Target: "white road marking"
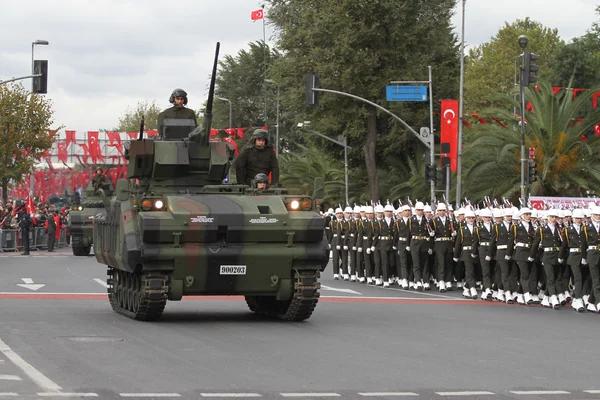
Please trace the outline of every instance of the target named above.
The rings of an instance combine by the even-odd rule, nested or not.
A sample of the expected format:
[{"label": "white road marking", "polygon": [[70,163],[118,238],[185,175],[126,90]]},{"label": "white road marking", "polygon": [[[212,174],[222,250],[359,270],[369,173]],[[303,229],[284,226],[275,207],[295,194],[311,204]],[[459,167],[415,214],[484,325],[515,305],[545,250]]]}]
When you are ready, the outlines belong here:
[{"label": "white road marking", "polygon": [[97,278],[96,278],[93,280],[102,286],[106,288],[110,287],[109,286],[106,282],[101,279]]},{"label": "white road marking", "polygon": [[21,280],[25,283],[21,284],[17,284],[17,286],[23,287],[28,289],[36,291],[41,288],[45,286],[45,284],[34,284],[32,279],[30,278],[21,278]]},{"label": "white road marking", "polygon": [[457,391],[455,392],[434,392],[437,394],[441,396],[471,396],[490,395],[495,395],[495,393],[487,391]]},{"label": "white road marking", "polygon": [[331,287],[323,285],[321,285],[321,289],[325,290],[341,292],[346,293],[361,295],[361,293],[350,289],[343,289]]},{"label": "white road marking", "polygon": [[17,397],[18,395],[17,393],[11,392],[0,392],[0,397]]},{"label": "white road marking", "polygon": [[442,298],[456,300],[473,301],[475,300],[469,299],[465,299],[446,295],[442,295],[430,293],[423,291],[408,290],[399,288],[395,288],[391,287],[385,288],[377,286],[373,286],[376,288],[386,290],[392,290],[412,293],[413,294]]},{"label": "white road marking", "polygon": [[0,351],[4,356],[15,364],[19,368],[35,383],[44,390],[57,392],[62,389],[61,387],[48,378],[18,355],[5,343],[0,338]]},{"label": "white road marking", "polygon": [[68,393],[56,392],[42,392],[40,393],[36,393],[41,397],[99,397],[97,393],[76,393],[72,392]]},{"label": "white road marking", "polygon": [[538,395],[559,394],[569,394],[571,393],[567,391],[555,390],[545,390],[547,391],[541,390],[532,390],[530,391],[510,391],[510,393],[521,395]]},{"label": "white road marking", "polygon": [[23,380],[18,376],[14,375],[6,375],[0,374],[0,380],[6,380],[19,381]]},{"label": "white road marking", "polygon": [[591,394],[600,394],[600,390],[583,390],[583,392]]},{"label": "white road marking", "polygon": [[417,393],[409,392],[369,392],[365,393],[358,393],[359,395],[367,397],[381,397],[406,396],[418,396],[418,394]]},{"label": "white road marking", "polygon": [[177,393],[120,393],[118,394],[122,397],[149,397],[153,398],[160,397],[181,397],[181,395]]},{"label": "white road marking", "polygon": [[281,396],[286,397],[340,397],[341,395],[337,393],[280,393]]},{"label": "white road marking", "polygon": [[258,397],[262,397],[260,394],[256,393],[201,393],[202,398],[203,397],[216,397],[237,398],[243,398]]}]

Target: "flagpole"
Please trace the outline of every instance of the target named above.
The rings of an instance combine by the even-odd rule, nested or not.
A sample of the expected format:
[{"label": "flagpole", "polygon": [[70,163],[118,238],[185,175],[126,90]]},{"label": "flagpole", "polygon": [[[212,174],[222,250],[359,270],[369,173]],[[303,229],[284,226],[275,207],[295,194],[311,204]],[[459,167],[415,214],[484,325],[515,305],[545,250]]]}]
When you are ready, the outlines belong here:
[{"label": "flagpole", "polygon": [[264,7],[264,3],[261,7],[263,11],[262,14],[263,38],[263,54],[264,62],[263,60],[264,68],[264,79],[263,83],[264,93],[264,117],[265,127],[268,131],[267,103],[267,81],[266,83],[267,76],[267,57],[266,34],[265,24]]},{"label": "flagpole", "polygon": [[459,100],[459,121],[458,132],[457,155],[457,176],[456,199],[456,207],[459,207],[461,197],[462,181],[462,158],[463,126],[463,122],[464,118],[463,114],[464,92],[464,60],[465,26],[465,6],[466,0],[462,0],[462,15],[461,40],[460,77]]}]

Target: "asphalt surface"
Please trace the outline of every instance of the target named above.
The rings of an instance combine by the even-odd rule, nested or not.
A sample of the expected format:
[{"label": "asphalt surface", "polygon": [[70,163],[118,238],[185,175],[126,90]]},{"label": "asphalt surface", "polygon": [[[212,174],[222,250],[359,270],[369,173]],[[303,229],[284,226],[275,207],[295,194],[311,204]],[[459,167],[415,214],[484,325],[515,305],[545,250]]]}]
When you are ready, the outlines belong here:
[{"label": "asphalt surface", "polygon": [[262,318],[251,313],[240,298],[189,300],[169,302],[159,322],[137,322],[112,312],[105,295],[106,268],[91,257],[74,257],[66,249],[54,254],[41,252],[29,257],[0,253],[0,398],[157,398],[368,399],[600,399],[600,380],[598,374],[600,314],[576,313],[569,307],[552,311],[536,306],[511,306],[478,300],[464,300],[457,291],[442,294],[436,291],[419,293],[398,288],[385,289],[332,279],[331,266],[323,273],[321,299],[311,319],[301,323],[288,323]]}]

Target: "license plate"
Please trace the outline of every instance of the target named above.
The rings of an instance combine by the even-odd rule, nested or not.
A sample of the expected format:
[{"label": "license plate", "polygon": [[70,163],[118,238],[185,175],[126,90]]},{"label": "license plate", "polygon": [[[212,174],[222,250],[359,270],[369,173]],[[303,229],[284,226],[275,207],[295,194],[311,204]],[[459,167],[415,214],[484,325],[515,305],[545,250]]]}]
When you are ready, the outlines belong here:
[{"label": "license plate", "polygon": [[245,275],[246,273],[246,266],[244,265],[221,265],[220,268],[220,275]]}]

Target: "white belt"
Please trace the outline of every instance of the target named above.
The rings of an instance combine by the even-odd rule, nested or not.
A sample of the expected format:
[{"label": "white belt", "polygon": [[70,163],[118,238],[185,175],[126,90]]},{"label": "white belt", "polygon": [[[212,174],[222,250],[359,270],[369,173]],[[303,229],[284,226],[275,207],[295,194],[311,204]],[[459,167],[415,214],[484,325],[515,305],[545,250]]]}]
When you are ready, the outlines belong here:
[{"label": "white belt", "polygon": [[571,253],[578,253],[582,251],[582,249],[580,248],[570,248],[569,251]]},{"label": "white belt", "polygon": [[442,237],[440,238],[436,238],[435,241],[450,241],[453,239],[451,238],[446,237]]},{"label": "white belt", "polygon": [[498,244],[497,249],[507,249],[508,246],[506,245],[499,245]]},{"label": "white belt", "polygon": [[380,236],[380,239],[383,240],[390,240],[394,238],[390,236],[389,236]]},{"label": "white belt", "polygon": [[490,244],[490,242],[480,242],[479,245],[482,246],[489,246]]},{"label": "white belt", "polygon": [[465,250],[472,250],[472,246],[463,246],[462,249]]},{"label": "white belt", "polygon": [[547,247],[543,249],[545,253],[546,252],[557,252],[561,249],[558,247]]},{"label": "white belt", "polygon": [[367,236],[363,236],[363,240],[368,240],[369,237]]},{"label": "white belt", "polygon": [[333,237],[338,237],[338,234],[334,234]]},{"label": "white belt", "polygon": [[523,242],[519,242],[514,246],[519,247],[530,248],[531,246],[530,244],[522,243]]},{"label": "white belt", "polygon": [[591,245],[593,246],[589,246],[588,245],[587,250],[597,250],[598,246],[596,245]]},{"label": "white belt", "polygon": [[406,238],[401,237],[397,239],[400,241],[404,241],[403,242],[407,241],[407,238]]}]

